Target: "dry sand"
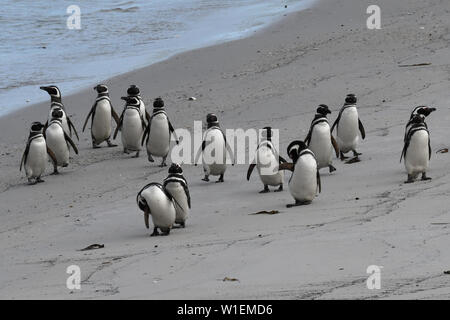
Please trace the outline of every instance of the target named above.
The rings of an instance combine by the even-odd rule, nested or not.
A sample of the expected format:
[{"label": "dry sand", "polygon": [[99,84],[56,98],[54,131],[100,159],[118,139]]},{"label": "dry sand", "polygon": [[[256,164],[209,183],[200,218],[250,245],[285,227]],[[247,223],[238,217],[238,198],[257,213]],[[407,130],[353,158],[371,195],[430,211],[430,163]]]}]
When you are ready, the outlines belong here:
[{"label": "dry sand", "polygon": [[[450,268],[450,216],[449,209],[450,177],[449,154],[434,154],[437,149],[448,146],[450,48],[448,0],[378,0],[382,13],[382,30],[368,30],[366,9],[372,0],[323,0],[309,9],[294,13],[252,37],[181,54],[163,62],[107,80],[117,111],[123,107],[119,99],[132,82],[140,87],[148,103],[158,95],[165,99],[168,113],[175,127],[192,128],[194,120],[204,120],[206,112],[216,112],[224,128],[259,128],[270,125],[281,130],[281,152],[285,156],[285,148],[291,140],[305,137],[316,107],[320,102],[330,105],[333,121],[347,93],[358,94],[360,115],[366,127],[367,137],[360,147],[362,162],[348,166],[335,159],[336,173],[322,173],[323,191],[310,206],[286,209],[285,205],[293,201],[287,189],[284,193],[257,194],[262,186],[255,173],[250,182],[245,181],[246,165],[238,165],[228,170],[223,184],[203,183],[201,167],[184,166],[185,174],[190,184],[193,207],[186,229],[174,230],[169,237],[150,237],[135,201],[136,192],[146,183],[164,179],[167,171],[149,163],[144,154],[137,160],[123,154],[120,147],[91,150],[89,132],[84,133],[79,144],[80,154],[59,176],[45,176],[45,183],[30,187],[18,169],[30,123],[36,120],[45,121],[49,103],[36,105],[1,118],[0,229],[0,299],[33,298],[51,299],[110,298],[190,299],[241,298],[361,299],[386,298],[450,298],[450,276],[442,273]],[[433,154],[429,174],[434,180],[406,185],[404,167],[399,163],[404,126],[412,107],[426,103],[439,109],[427,119],[431,134]],[[94,91],[90,89],[62,98],[79,130],[95,97]],[[66,267],[73,264],[80,265],[82,276],[81,291],[66,289]],[[368,290],[365,285],[368,265],[382,265],[381,290]],[[77,250],[94,243],[106,244],[104,249],[81,252]],[[277,215],[248,215],[259,210],[280,210]],[[397,65],[430,62],[431,66],[402,68]],[[223,282],[223,277],[238,278],[233,282]],[[187,100],[190,95],[198,98],[193,102]]]}]

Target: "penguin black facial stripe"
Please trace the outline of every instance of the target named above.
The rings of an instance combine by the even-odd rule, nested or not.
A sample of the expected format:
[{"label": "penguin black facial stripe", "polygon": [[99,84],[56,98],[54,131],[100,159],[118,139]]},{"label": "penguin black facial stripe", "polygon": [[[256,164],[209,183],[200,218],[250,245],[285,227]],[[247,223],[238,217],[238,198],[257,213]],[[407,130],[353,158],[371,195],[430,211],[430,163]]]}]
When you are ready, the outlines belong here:
[{"label": "penguin black facial stripe", "polygon": [[301,157],[302,155],[309,154],[313,156],[315,159],[315,157],[314,153],[310,150],[308,149],[304,149],[306,150],[302,150],[299,155],[298,157]]}]

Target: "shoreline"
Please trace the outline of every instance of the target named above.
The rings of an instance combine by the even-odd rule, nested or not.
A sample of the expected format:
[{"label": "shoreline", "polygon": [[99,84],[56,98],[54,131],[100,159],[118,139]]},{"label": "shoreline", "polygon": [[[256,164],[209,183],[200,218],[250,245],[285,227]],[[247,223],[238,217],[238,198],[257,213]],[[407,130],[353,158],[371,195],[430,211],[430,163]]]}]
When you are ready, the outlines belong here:
[{"label": "shoreline", "polygon": [[[80,133],[79,153],[58,176],[50,176],[50,165],[41,185],[29,186],[18,169],[30,123],[47,117],[48,103],[42,103],[0,118],[1,137],[0,190],[0,298],[7,299],[403,299],[449,299],[450,279],[443,271],[448,270],[449,252],[444,248],[450,240],[448,229],[449,214],[450,171],[447,154],[435,153],[442,147],[448,147],[447,130],[449,120],[448,87],[450,74],[446,2],[439,0],[378,0],[382,13],[382,30],[366,29],[368,0],[317,1],[311,8],[295,12],[251,37],[182,53],[162,62],[107,80],[116,111],[122,107],[117,103],[129,84],[139,85],[147,106],[158,95],[166,101],[166,111],[174,127],[192,130],[193,120],[203,120],[208,112],[216,112],[223,128],[262,128],[268,125],[280,129],[280,155],[285,156],[288,143],[306,136],[317,105],[324,103],[331,107],[330,122],[334,121],[347,93],[354,93],[359,97],[358,110],[366,131],[366,138],[359,146],[362,161],[351,166],[334,159],[335,173],[321,172],[322,192],[309,206],[287,209],[285,205],[293,201],[285,174],[285,191],[260,195],[262,185],[256,174],[246,182],[247,166],[237,165],[228,169],[223,184],[203,183],[201,167],[183,166],[192,199],[192,210],[185,229],[176,229],[167,237],[150,237],[135,201],[136,193],[147,183],[164,179],[168,170],[149,163],[145,156],[135,159],[123,154],[120,147],[91,149],[89,132]],[[432,157],[429,173],[432,181],[403,184],[406,177],[403,163],[399,163],[405,124],[415,105],[433,105],[438,109],[426,120],[431,134]],[[96,95],[91,89],[62,98],[76,127],[80,128]],[[380,291],[366,288],[367,266],[383,266]],[[77,264],[81,269],[81,290],[68,290],[66,268]],[[90,251],[78,251],[94,243],[105,244],[104,248]],[[251,214],[263,210],[280,212],[273,215]],[[432,63],[423,67],[398,67],[417,63]],[[222,281],[226,277],[240,280],[232,282]],[[197,101],[187,101],[193,95]]]}]

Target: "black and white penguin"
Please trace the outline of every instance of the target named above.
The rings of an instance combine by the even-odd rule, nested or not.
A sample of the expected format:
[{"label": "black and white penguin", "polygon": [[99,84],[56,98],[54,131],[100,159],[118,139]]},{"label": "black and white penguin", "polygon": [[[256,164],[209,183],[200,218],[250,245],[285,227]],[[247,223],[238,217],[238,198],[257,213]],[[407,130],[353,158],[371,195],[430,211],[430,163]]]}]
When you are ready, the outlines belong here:
[{"label": "black and white penguin", "polygon": [[140,111],[146,125],[148,125],[148,120],[149,122],[150,116],[148,112],[147,112],[145,104],[140,94],[140,89],[135,85],[129,85],[131,86],[127,89],[127,93],[129,97],[135,97],[139,99],[140,103]]},{"label": "black and white penguin", "polygon": [[158,228],[162,231],[164,235],[169,235],[170,231],[172,228],[176,218],[176,213],[175,204],[171,195],[160,183],[154,183],[147,184],[143,189],[141,189],[137,196],[137,202],[138,206],[144,213],[144,217],[146,228],[149,229],[149,215],[151,215],[154,227],[154,230],[151,236],[155,236],[160,235]]},{"label": "black and white penguin", "polygon": [[138,158],[141,148],[141,139],[146,128],[145,122],[140,111],[140,103],[138,98],[134,97],[122,97],[121,99],[126,101],[126,105],[119,120],[119,123],[115,131],[113,139],[115,139],[119,130],[121,131],[121,138],[123,146],[124,153],[129,153],[129,151],[136,151],[136,153],[133,157]]},{"label": "black and white penguin", "polygon": [[287,204],[288,208],[295,206],[310,204],[317,194],[317,192],[321,193],[321,184],[320,177],[315,156],[313,152],[307,148],[306,144],[302,141],[294,141],[289,144],[287,150],[288,154],[294,163],[283,163],[279,166],[281,170],[288,170],[293,171],[289,181],[289,189],[291,194],[295,200],[295,204]]},{"label": "black and white penguin", "polygon": [[29,184],[35,184],[39,182],[44,182],[41,177],[45,170],[49,155],[53,163],[56,171],[57,160],[55,155],[51,149],[47,146],[46,141],[42,132],[44,125],[39,122],[33,122],[30,129],[30,133],[28,139],[25,150],[22,157],[20,165],[20,171],[22,170],[22,166],[24,166],[26,174]]},{"label": "black and white penguin", "polygon": [[422,173],[422,180],[428,180],[432,179],[426,176],[426,172],[429,166],[429,162],[431,158],[431,148],[429,132],[425,124],[423,115],[417,114],[410,120],[411,124],[405,141],[400,160],[400,162],[404,156],[404,162],[408,177],[406,183],[410,183],[414,182],[418,175]]},{"label": "black and white penguin", "polygon": [[[413,119],[415,115],[421,115],[425,121],[425,118],[429,116],[433,111],[436,111],[436,108],[432,107],[424,106],[416,106],[412,111],[409,118],[408,122],[405,127],[404,141],[406,141],[407,136],[409,130],[413,124]],[[426,123],[424,120],[424,125],[428,128]]]},{"label": "black and white penguin", "polygon": [[72,147],[76,154],[78,154],[78,150],[76,146],[72,140],[63,128],[62,122],[63,110],[60,108],[55,108],[52,112],[52,118],[45,129],[44,134],[46,141],[47,145],[53,152],[57,160],[57,164],[54,168],[53,174],[58,174],[57,166],[58,166],[67,167],[69,163],[69,156],[70,154],[69,143]]},{"label": "black and white penguin", "polygon": [[90,117],[91,117],[91,130],[92,144],[93,148],[99,148],[99,144],[106,140],[108,147],[113,147],[118,146],[111,143],[110,139],[112,132],[111,120],[114,119],[118,126],[120,120],[112,105],[107,86],[103,84],[100,84],[93,88],[97,91],[98,95],[95,102],[92,107],[87,117],[83,126],[83,133],[85,128]]},{"label": "black and white penguin", "polygon": [[61,92],[57,86],[51,85],[53,86],[41,86],[40,89],[46,91],[50,96],[51,100],[49,113],[48,118],[46,125],[48,125],[48,123],[52,118],[52,113],[53,109],[57,108],[61,108],[63,112],[63,115],[61,119],[63,128],[65,132],[72,136],[72,129],[75,134],[78,141],[79,139],[78,134],[69,116],[68,116],[64,106],[62,102]]},{"label": "black and white penguin", "polygon": [[175,223],[179,225],[184,228],[186,220],[189,216],[191,205],[191,200],[188,185],[186,180],[183,175],[183,171],[181,167],[177,164],[173,163],[170,167],[168,171],[169,175],[165,179],[163,183],[164,188],[173,198],[176,211],[176,216]]},{"label": "black and white penguin", "polygon": [[[227,151],[232,159],[234,159],[233,152],[226,140],[226,136],[220,127],[218,119],[216,115],[211,113],[206,116],[207,125],[207,129],[204,134],[201,149],[203,168],[205,175],[202,181],[209,181],[209,175],[219,176],[217,183],[224,182],[224,176],[227,166]],[[197,164],[200,153],[198,153],[195,160],[195,166]],[[234,167],[234,163],[232,160],[232,164]]]},{"label": "black and white penguin", "polygon": [[153,156],[160,157],[162,158],[161,167],[167,166],[166,159],[169,153],[170,145],[170,136],[173,134],[178,145],[178,141],[174,129],[168,117],[164,107],[164,101],[160,98],[156,98],[153,104],[153,112],[148,122],[148,125],[143,135],[141,144],[143,145],[145,140],[148,158],[149,162],[154,162]]},{"label": "black and white penguin", "polygon": [[340,157],[342,161],[348,158],[343,155],[352,150],[354,157],[345,163],[351,163],[360,161],[358,156],[362,155],[355,150],[359,142],[359,136],[358,131],[360,131],[362,139],[365,139],[365,130],[359,117],[356,105],[357,99],[354,94],[348,94],[345,100],[345,103],[341,109],[337,118],[333,124],[331,130],[332,133],[335,127],[337,127],[337,140],[340,152]]},{"label": "black and white penguin", "polygon": [[256,167],[261,180],[265,188],[259,193],[265,193],[270,192],[269,186],[276,186],[280,187],[274,192],[279,192],[283,190],[283,185],[284,181],[283,172],[279,170],[279,164],[287,161],[281,157],[275,148],[272,142],[272,131],[271,127],[265,127],[263,135],[264,140],[258,145],[255,157],[254,162],[250,164],[247,174],[247,180],[249,180],[253,170]]},{"label": "black and white penguin", "polygon": [[331,113],[328,106],[321,103],[317,109],[316,114],[310,126],[305,142],[308,147],[315,155],[319,169],[326,167],[328,167],[330,173],[337,169],[332,164],[332,149],[334,148],[337,157],[339,157],[339,148],[337,143],[331,133],[330,126],[326,115]]}]

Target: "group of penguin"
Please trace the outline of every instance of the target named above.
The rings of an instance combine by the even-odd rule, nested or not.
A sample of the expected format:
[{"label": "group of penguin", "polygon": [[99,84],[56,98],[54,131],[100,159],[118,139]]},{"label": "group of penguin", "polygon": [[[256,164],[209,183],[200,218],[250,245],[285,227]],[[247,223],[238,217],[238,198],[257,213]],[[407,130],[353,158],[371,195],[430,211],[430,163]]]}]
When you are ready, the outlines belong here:
[{"label": "group of penguin", "polygon": [[[356,105],[357,99],[354,94],[348,94],[342,107],[335,121],[331,127],[327,117],[331,112],[328,105],[320,104],[304,141],[298,140],[292,141],[287,148],[287,153],[292,162],[287,161],[281,157],[272,142],[273,130],[269,127],[265,127],[263,137],[256,150],[254,161],[247,170],[247,181],[256,167],[264,188],[260,193],[270,192],[269,186],[278,187],[275,192],[283,191],[284,177],[283,170],[293,171],[289,181],[289,190],[295,201],[287,207],[310,204],[317,194],[321,192],[320,169],[327,167],[330,173],[336,170],[332,163],[333,153],[347,164],[358,162],[361,154],[356,151],[360,138],[365,139],[365,129],[360,119]],[[148,160],[154,162],[153,156],[162,158],[161,167],[167,166],[166,159],[169,153],[171,134],[179,142],[164,107],[164,101],[160,98],[154,99],[152,116],[148,113],[137,86],[131,85],[127,91],[128,96],[120,98],[126,102],[120,118],[112,106],[107,86],[102,83],[93,88],[97,91],[97,97],[83,125],[83,133],[90,118],[91,121],[92,148],[98,148],[101,143],[106,142],[108,147],[118,146],[111,142],[111,136],[115,139],[120,130],[124,153],[137,152],[133,157],[138,157],[142,145],[146,145]],[[53,175],[58,173],[58,167],[66,167],[69,163],[70,146],[77,155],[78,150],[72,138],[72,133],[79,139],[78,134],[62,103],[60,90],[55,86],[39,87],[51,96],[50,111],[46,123],[33,122],[20,166],[20,171],[24,167],[29,184],[43,182],[40,176],[44,173],[49,156],[54,167]],[[168,235],[174,226],[184,227],[191,207],[191,200],[188,185],[180,165],[172,163],[162,184],[155,182],[149,183],[138,192],[136,200],[138,207],[144,212],[145,224],[149,229],[149,218],[151,214],[154,229],[152,235]],[[431,156],[430,135],[424,118],[437,109],[424,106],[420,106],[413,109],[405,129],[404,144],[400,160],[404,159],[405,166],[408,176],[406,183],[414,182],[418,175],[422,174],[422,180],[429,180],[426,174]],[[224,182],[224,175],[227,167],[226,160],[227,153],[234,159],[233,153],[220,126],[216,114],[210,113],[206,116],[207,128],[204,134],[201,149],[195,160],[195,165],[201,153],[204,173],[203,181],[209,181],[210,176],[220,176],[216,182]],[[205,155],[207,147],[222,151],[223,159],[208,159]],[[116,131],[112,133],[112,119],[116,122]],[[354,153],[352,158],[344,156],[349,152]],[[332,134],[336,127],[336,140]]]}]

